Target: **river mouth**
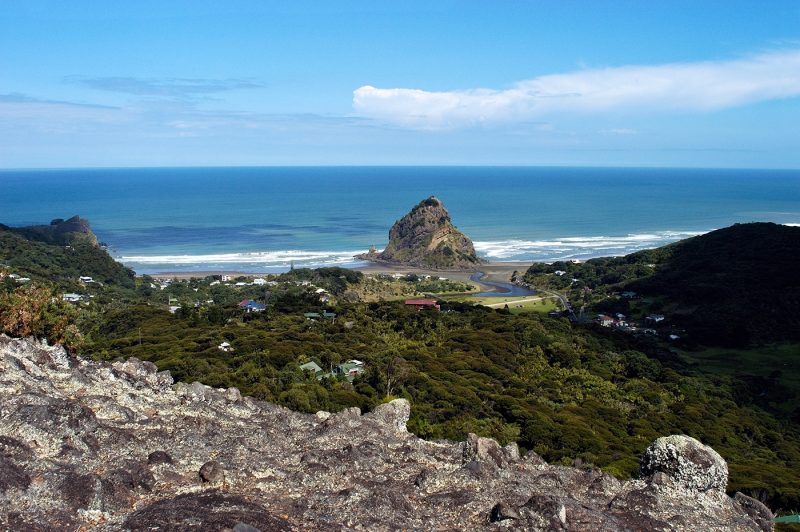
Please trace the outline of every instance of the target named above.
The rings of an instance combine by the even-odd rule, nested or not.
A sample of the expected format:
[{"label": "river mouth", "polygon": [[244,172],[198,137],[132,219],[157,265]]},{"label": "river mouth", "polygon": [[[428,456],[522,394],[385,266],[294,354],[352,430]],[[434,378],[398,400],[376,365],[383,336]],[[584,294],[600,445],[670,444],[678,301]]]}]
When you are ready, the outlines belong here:
[{"label": "river mouth", "polygon": [[482,272],[477,272],[470,276],[470,280],[484,286],[494,288],[495,290],[484,291],[477,293],[471,295],[474,297],[520,297],[534,295],[534,291],[514,284],[509,282],[494,281],[482,280],[487,275]]}]

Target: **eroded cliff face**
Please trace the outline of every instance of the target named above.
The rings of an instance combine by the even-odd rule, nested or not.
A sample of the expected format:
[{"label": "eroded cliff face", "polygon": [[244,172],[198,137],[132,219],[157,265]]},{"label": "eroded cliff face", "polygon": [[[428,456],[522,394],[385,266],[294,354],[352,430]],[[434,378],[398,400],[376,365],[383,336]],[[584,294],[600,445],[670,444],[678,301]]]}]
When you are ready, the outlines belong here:
[{"label": "eroded cliff face", "polygon": [[367,260],[437,270],[471,270],[485,262],[476,255],[472,241],[452,224],[449,213],[441,201],[432,196],[417,205],[407,214],[393,225],[389,234],[389,242],[383,253],[372,252],[359,257]]},{"label": "eroded cliff face", "polygon": [[333,414],[304,415],[241,396],[236,389],[218,390],[197,384],[173,386],[170,375],[136,359],[108,364],[72,358],[62,349],[0,335],[0,528],[11,530],[299,530],[482,529],[577,530],[770,530],[773,515],[759,502],[738,494],[734,499],[726,495],[727,465],[715,451],[688,437],[674,436],[657,440],[644,454],[642,479],[622,482],[596,469],[587,470],[548,465],[532,452],[521,458],[515,445],[501,447],[493,440],[471,436],[464,442],[427,442],[408,433],[405,426],[411,409],[405,400],[394,400],[363,416],[356,408]]}]

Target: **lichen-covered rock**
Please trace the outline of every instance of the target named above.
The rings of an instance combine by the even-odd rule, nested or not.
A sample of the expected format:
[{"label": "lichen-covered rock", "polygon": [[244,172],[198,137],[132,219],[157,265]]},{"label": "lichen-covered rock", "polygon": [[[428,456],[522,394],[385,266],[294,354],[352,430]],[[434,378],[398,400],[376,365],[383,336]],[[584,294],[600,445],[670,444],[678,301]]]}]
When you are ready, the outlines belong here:
[{"label": "lichen-covered rock", "polygon": [[740,492],[736,492],[734,499],[764,532],[770,532],[774,527],[774,515],[771,510],[759,501],[743,494]]},{"label": "lichen-covered rock", "polygon": [[406,400],[394,400],[364,415],[356,407],[333,414],[307,415],[197,383],[168,388],[163,374],[137,359],[109,364],[59,356],[58,350],[38,343],[0,336],[0,530],[230,530],[241,532],[276,530],[473,530],[503,528],[526,530],[770,530],[773,516],[762,504],[739,494],[734,501],[724,493],[725,465],[714,451],[682,436],[657,440],[642,460],[645,478],[621,482],[598,470],[550,466],[532,452],[521,458],[515,445],[501,447],[496,441],[470,434],[465,442],[427,442],[405,430],[411,407]]},{"label": "lichen-covered rock", "polygon": [[673,435],[657,439],[647,448],[641,460],[641,475],[650,476],[660,472],[664,473],[670,478],[681,485],[689,489],[701,491],[716,490],[724,493],[727,486],[728,476],[727,464],[717,452],[693,438],[680,435]]}]

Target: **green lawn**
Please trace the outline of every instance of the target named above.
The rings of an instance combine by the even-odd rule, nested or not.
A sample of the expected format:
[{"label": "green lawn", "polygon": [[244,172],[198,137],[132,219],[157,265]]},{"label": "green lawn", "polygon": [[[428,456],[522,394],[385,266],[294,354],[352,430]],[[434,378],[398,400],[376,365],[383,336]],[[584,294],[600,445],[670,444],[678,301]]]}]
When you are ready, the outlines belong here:
[{"label": "green lawn", "polygon": [[447,301],[455,301],[480,305],[484,305],[494,308],[503,308],[506,303],[511,313],[516,314],[531,312],[536,312],[545,313],[558,309],[557,298],[549,296],[540,296],[502,297],[475,297],[467,293],[461,293],[459,294],[437,294],[437,296]]}]

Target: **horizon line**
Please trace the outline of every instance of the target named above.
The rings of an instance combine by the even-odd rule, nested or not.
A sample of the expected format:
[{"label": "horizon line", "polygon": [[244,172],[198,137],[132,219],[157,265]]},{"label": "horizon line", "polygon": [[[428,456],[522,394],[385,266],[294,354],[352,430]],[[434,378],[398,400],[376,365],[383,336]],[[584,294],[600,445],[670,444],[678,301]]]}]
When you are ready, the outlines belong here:
[{"label": "horizon line", "polygon": [[262,169],[303,168],[564,168],[587,169],[644,169],[651,170],[655,169],[674,170],[740,170],[763,171],[800,171],[800,167],[752,167],[716,166],[620,165],[602,165],[538,164],[280,164],[246,165],[229,164],[231,165],[167,165],[153,166],[149,165],[123,166],[79,166],[25,167],[0,167],[0,172],[8,172],[98,170],[196,169],[237,168]]}]

